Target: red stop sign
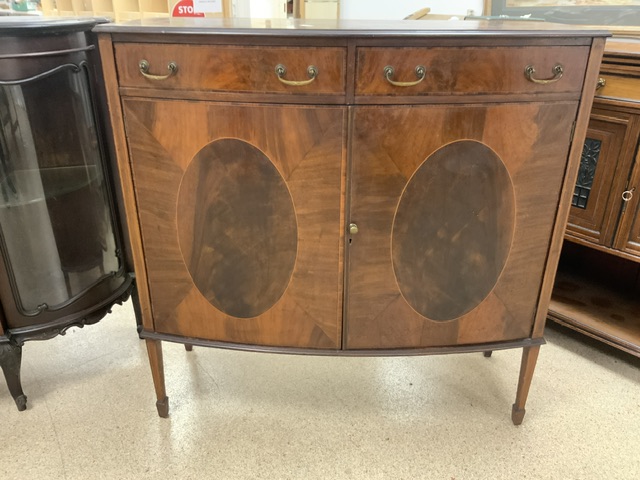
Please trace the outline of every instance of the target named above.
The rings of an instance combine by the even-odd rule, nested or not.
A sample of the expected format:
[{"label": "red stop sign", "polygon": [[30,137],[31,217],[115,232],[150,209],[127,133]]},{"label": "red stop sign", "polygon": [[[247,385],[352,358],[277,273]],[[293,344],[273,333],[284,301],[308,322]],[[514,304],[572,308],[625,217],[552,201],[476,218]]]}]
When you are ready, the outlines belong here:
[{"label": "red stop sign", "polygon": [[173,8],[171,16],[174,17],[203,17],[206,15],[201,12],[195,12],[193,4],[193,0],[180,0]]}]

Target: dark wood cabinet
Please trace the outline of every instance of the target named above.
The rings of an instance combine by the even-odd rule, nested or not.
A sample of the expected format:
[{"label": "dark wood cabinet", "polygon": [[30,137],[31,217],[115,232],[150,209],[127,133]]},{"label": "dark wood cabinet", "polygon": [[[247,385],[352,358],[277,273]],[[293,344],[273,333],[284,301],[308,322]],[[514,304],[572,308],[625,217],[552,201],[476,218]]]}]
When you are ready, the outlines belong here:
[{"label": "dark wood cabinet", "polygon": [[417,30],[415,22],[314,24],[206,20],[201,24],[154,20],[134,24],[101,26],[98,30],[141,303],[143,323],[161,417],[169,414],[162,364],[161,341],[261,351],[342,355],[402,355],[523,348],[521,375],[511,418],[520,424],[539,348],[555,271],[604,42],[603,33],[562,27],[491,23]]},{"label": "dark wood cabinet", "polygon": [[640,170],[640,41],[614,39],[608,40],[601,68],[601,86],[597,91],[587,133],[568,223],[565,242],[549,314],[550,318],[634,355],[640,356],[640,210],[639,206]]},{"label": "dark wood cabinet", "polygon": [[133,279],[124,254],[124,240],[118,220],[108,150],[108,140],[98,85],[100,78],[95,36],[90,33],[97,19],[41,19],[22,17],[0,17],[0,365],[19,410],[26,409],[26,399],[20,383],[21,348],[28,341],[52,338],[72,327],[95,323],[107,314],[115,303],[123,303],[133,290]]}]

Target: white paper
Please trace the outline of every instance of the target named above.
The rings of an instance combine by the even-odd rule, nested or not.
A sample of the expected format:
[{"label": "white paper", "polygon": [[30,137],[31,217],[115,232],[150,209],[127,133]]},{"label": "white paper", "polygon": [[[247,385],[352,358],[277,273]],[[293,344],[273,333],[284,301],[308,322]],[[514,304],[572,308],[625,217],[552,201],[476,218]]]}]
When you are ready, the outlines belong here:
[{"label": "white paper", "polygon": [[222,4],[222,0],[193,0],[194,11],[198,13],[222,13],[223,9]]}]

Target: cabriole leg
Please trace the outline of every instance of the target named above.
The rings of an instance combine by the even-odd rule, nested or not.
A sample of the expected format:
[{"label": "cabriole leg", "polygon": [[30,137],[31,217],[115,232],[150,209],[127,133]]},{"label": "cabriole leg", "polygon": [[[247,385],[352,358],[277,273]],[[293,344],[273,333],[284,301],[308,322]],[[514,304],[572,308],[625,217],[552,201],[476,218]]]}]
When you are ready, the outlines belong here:
[{"label": "cabriole leg", "polygon": [[540,347],[539,345],[535,346],[529,347],[524,347],[522,357],[519,379],[516,396],[516,400],[512,408],[512,420],[515,425],[519,425],[522,423],[525,413],[525,406],[534,371]]},{"label": "cabriole leg", "polygon": [[0,345],[0,365],[3,371],[9,391],[13,398],[19,411],[24,411],[26,407],[27,398],[24,394],[21,385],[20,376],[22,349],[23,348],[6,343]]},{"label": "cabriole leg", "polygon": [[153,380],[156,393],[157,400],[156,404],[159,416],[163,418],[168,417],[169,409],[168,397],[166,395],[164,374],[162,348],[161,340],[146,339],[146,343]]}]

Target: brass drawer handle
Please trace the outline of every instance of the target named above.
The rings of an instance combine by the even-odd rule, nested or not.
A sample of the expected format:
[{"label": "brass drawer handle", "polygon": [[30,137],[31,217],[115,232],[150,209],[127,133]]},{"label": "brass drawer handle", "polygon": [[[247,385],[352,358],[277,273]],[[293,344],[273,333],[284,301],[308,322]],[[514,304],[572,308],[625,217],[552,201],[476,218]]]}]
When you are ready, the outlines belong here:
[{"label": "brass drawer handle", "polygon": [[599,77],[598,82],[597,80],[596,90],[598,90],[606,86],[606,79],[602,77]]},{"label": "brass drawer handle", "polygon": [[166,80],[177,72],[178,68],[177,64],[173,61],[168,63],[167,68],[169,73],[165,75],[160,75],[148,74],[150,66],[148,61],[143,59],[139,63],[139,70],[142,75],[147,78],[153,80]]},{"label": "brass drawer handle", "polygon": [[410,82],[402,82],[391,80],[395,72],[394,67],[388,65],[384,67],[384,71],[383,69],[385,79],[391,84],[395,86],[402,87],[407,87],[414,86],[420,83],[425,79],[426,75],[426,68],[421,65],[416,66],[414,71],[418,80]]},{"label": "brass drawer handle", "polygon": [[556,82],[563,76],[564,70],[562,65],[558,64],[553,67],[552,71],[555,75],[551,78],[547,79],[539,79],[532,77],[535,73],[535,68],[531,65],[525,66],[525,77],[530,81],[537,84],[548,84]]},{"label": "brass drawer handle", "polygon": [[283,79],[287,72],[286,68],[283,64],[278,64],[275,68],[275,72],[280,82],[286,85],[293,86],[302,86],[307,85],[311,83],[317,78],[318,74],[318,69],[314,65],[310,65],[307,69],[307,74],[310,80],[296,81],[289,80]]}]

